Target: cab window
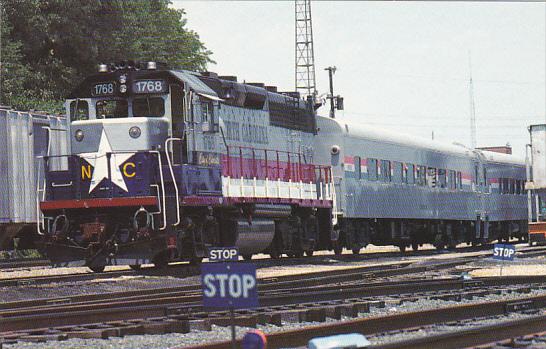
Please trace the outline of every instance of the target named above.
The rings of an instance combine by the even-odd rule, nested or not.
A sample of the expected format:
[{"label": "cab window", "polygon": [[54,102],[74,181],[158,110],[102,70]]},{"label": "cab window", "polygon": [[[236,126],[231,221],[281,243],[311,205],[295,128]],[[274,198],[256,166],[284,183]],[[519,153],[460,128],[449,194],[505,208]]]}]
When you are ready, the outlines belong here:
[{"label": "cab window", "polygon": [[87,101],[83,100],[75,100],[77,101],[72,101],[70,104],[70,115],[71,121],[88,120],[89,118],[89,106]]},{"label": "cab window", "polygon": [[165,115],[165,110],[164,99],[160,97],[143,97],[139,98],[135,98],[133,101],[133,117],[161,117]]},{"label": "cab window", "polygon": [[99,100],[96,104],[97,115],[97,119],[120,118],[124,118],[128,117],[128,105],[127,100]]}]

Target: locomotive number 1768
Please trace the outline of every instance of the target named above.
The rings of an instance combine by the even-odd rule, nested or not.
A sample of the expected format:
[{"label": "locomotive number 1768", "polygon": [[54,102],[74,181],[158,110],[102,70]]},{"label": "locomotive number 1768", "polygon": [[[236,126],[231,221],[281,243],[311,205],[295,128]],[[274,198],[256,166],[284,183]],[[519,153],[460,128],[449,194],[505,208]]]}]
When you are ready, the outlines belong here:
[{"label": "locomotive number 1768", "polygon": [[102,83],[96,84],[93,86],[92,93],[93,96],[102,96],[113,95],[114,91],[114,83],[110,82],[106,83]]},{"label": "locomotive number 1768", "polygon": [[133,89],[134,93],[161,93],[166,91],[166,86],[165,81],[161,80],[138,80],[133,83]]}]

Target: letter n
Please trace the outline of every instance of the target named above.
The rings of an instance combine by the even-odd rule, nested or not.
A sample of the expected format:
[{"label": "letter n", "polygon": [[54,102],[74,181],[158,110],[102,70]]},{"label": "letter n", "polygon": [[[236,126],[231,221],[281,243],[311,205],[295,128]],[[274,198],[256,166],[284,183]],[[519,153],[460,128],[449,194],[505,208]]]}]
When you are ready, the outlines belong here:
[{"label": "letter n", "polygon": [[82,180],[89,179],[91,179],[91,165],[86,165],[88,166],[82,165],[81,168],[81,176]]}]

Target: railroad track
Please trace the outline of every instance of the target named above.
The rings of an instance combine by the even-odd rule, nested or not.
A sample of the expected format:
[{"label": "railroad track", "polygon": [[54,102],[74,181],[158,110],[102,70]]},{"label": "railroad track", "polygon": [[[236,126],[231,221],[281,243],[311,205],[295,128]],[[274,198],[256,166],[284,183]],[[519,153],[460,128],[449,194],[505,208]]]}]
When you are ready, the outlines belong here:
[{"label": "railroad track", "polygon": [[[546,307],[546,295],[531,297],[521,297],[508,300],[501,300],[471,304],[459,305],[400,314],[365,318],[354,320],[307,327],[267,335],[268,346],[275,348],[286,347],[305,347],[308,341],[313,338],[342,333],[360,333],[368,336],[379,334],[384,334],[394,331],[414,330],[422,327],[451,322],[488,317],[500,317],[511,312],[542,310]],[[438,335],[429,335],[425,337],[379,345],[369,347],[374,349],[415,348],[440,349],[461,348],[486,344],[495,345],[505,340],[520,336],[544,332],[546,324],[546,315],[542,314],[518,320],[506,322]],[[190,349],[226,349],[231,348],[231,342],[219,342],[183,348]]]},{"label": "railroad track", "polygon": [[[51,283],[74,282],[114,278],[124,276],[140,275],[149,276],[164,276],[185,277],[198,275],[200,271],[199,267],[191,266],[186,263],[177,263],[162,269],[157,269],[153,267],[143,267],[140,271],[126,270],[108,271],[101,273],[94,273],[88,272],[60,275],[6,278],[0,279],[0,287],[35,285],[39,285]],[[278,266],[287,266],[305,264],[330,265],[335,261],[350,262],[354,262],[370,260],[379,258],[389,260],[387,259],[403,255],[398,252],[378,252],[369,254],[355,255],[344,255],[338,256],[330,255],[299,258],[285,258],[280,260],[270,259],[257,259],[252,262],[259,268]],[[546,255],[546,247],[525,247],[518,250],[517,255],[518,258],[536,257]],[[459,252],[473,252],[477,255],[471,258],[487,258],[490,254],[490,246],[480,246],[476,247],[461,248]],[[406,257],[431,256],[441,254],[442,252],[431,250],[426,250],[403,254]],[[470,258],[468,257],[453,257],[456,258]]]},{"label": "railroad track", "polygon": [[[259,289],[261,309],[250,311],[237,312],[238,325],[254,326],[258,323],[270,323],[281,324],[285,321],[324,321],[326,317],[357,316],[359,312],[366,312],[372,307],[381,307],[390,302],[413,301],[421,298],[459,300],[507,291],[519,293],[529,292],[531,288],[546,287],[546,277],[530,277],[489,278],[472,280],[414,280],[402,282],[370,283],[370,277],[394,275],[436,268],[446,268],[454,266],[458,261],[425,266],[409,266],[377,271],[346,270],[341,273],[317,273],[312,277],[292,276],[260,280]],[[226,325],[229,317],[223,312],[207,312],[201,305],[201,297],[198,285],[190,285],[176,289],[152,290],[146,292],[116,293],[105,296],[78,296],[70,298],[10,303],[0,305],[0,328],[4,331],[0,336],[12,341],[19,340],[28,340],[30,335],[48,339],[61,339],[65,336],[95,336],[104,337],[140,333],[177,331],[182,332],[194,329],[209,329],[211,324]]]},{"label": "railroad track", "polygon": [[50,261],[44,258],[15,258],[17,259],[12,259],[0,260],[0,270],[13,269],[26,268],[46,266],[50,265],[51,263]]}]

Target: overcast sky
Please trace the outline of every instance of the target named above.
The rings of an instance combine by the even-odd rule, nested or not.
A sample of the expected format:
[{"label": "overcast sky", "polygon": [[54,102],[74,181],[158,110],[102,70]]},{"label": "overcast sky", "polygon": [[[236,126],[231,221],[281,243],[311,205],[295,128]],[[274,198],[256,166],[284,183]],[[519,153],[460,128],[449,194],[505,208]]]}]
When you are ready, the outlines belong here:
[{"label": "overcast sky", "polygon": [[[433,130],[436,139],[470,145],[469,50],[471,54],[476,109],[478,146],[512,145],[516,154],[522,155],[529,138],[526,127],[532,123],[546,123],[546,3],[402,2],[337,2],[321,1],[312,3],[313,28],[318,91],[324,94],[328,88],[327,72],[322,69],[332,64],[338,67],[334,82],[336,93],[345,97],[345,111],[339,113],[339,118],[430,138]],[[237,75],[240,81],[257,82],[278,86],[281,91],[294,91],[294,1],[251,2],[175,1],[173,6],[186,9],[189,28],[196,31],[211,51],[217,64],[209,66],[209,70],[225,75]],[[328,107],[319,109],[326,116]]]}]

